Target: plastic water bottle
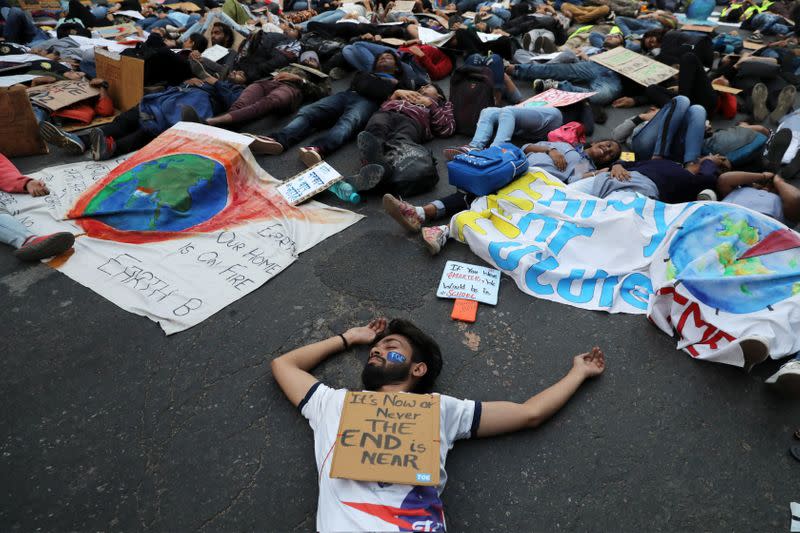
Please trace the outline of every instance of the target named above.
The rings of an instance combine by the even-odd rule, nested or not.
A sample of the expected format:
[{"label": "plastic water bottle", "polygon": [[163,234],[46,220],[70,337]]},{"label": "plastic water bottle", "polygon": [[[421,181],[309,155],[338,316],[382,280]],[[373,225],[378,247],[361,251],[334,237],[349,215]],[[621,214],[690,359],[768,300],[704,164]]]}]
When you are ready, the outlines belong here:
[{"label": "plastic water bottle", "polygon": [[356,204],[360,202],[360,196],[348,182],[342,180],[328,187],[328,190],[338,197],[341,200]]}]

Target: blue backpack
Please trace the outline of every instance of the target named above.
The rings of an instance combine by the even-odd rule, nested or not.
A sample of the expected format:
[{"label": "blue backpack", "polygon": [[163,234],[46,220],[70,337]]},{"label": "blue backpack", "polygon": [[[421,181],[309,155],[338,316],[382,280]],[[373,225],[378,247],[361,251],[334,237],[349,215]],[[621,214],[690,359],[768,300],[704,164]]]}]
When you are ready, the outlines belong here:
[{"label": "blue backpack", "polygon": [[516,177],[524,173],[528,170],[529,163],[524,153],[517,147],[509,143],[504,143],[499,146],[495,146],[482,150],[457,155],[453,160],[447,163],[449,179],[449,183],[459,189],[481,196],[493,193],[509,183]]}]

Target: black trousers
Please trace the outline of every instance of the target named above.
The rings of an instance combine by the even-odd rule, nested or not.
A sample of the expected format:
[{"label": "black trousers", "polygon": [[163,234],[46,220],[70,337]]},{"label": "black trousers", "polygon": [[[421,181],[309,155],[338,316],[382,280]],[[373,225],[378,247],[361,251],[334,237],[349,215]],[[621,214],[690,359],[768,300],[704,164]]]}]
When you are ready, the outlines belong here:
[{"label": "black trousers", "polygon": [[411,118],[401,113],[382,111],[377,111],[370,119],[364,129],[385,143],[390,141],[408,143],[422,144],[423,142],[421,127]]},{"label": "black trousers", "polygon": [[119,115],[110,123],[100,127],[105,135],[113,138],[116,145],[116,149],[113,155],[125,154],[141,148],[154,139],[154,136],[141,128],[139,117],[139,106],[137,105]]},{"label": "black trousers", "polygon": [[[703,64],[699,57],[691,52],[681,57],[679,65],[679,94],[687,97],[692,104],[700,105],[705,108],[709,118],[713,115],[717,106],[718,96],[706,74]],[[652,85],[646,88],[645,93],[649,100],[657,107],[663,107],[669,103],[674,95],[661,85]]]}]

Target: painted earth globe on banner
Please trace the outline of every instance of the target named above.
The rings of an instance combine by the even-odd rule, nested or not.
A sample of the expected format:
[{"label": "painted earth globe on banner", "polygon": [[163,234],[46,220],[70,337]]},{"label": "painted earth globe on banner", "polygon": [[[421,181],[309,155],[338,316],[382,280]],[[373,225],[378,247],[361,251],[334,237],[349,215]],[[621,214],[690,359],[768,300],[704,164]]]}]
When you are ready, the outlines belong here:
[{"label": "painted earth globe on banner", "polygon": [[800,236],[771,219],[732,205],[717,203],[701,207],[692,213],[681,225],[669,248],[668,279],[676,279],[703,303],[717,309],[739,314],[751,313],[770,308],[775,304],[800,293]]},{"label": "painted earth globe on banner", "polygon": [[228,199],[228,187],[226,171],[223,165],[207,157],[194,154],[175,154],[161,157],[138,165],[120,175],[95,194],[84,209],[83,216],[90,216],[118,230],[127,231],[156,231],[175,232],[187,229],[211,219],[225,207]]}]

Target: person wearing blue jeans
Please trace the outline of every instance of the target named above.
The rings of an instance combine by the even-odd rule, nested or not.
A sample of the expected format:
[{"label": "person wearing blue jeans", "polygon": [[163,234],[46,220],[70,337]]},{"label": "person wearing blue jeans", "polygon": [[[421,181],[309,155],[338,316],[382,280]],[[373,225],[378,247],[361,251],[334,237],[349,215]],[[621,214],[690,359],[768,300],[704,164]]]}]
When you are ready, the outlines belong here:
[{"label": "person wearing blue jeans", "polygon": [[49,38],[43,31],[36,27],[27,13],[20,8],[16,7],[2,7],[0,10],[0,16],[4,20],[3,32],[3,36],[6,41],[26,45],[45,40]]},{"label": "person wearing blue jeans", "polygon": [[530,64],[509,66],[507,71],[515,78],[526,80],[545,79],[552,79],[558,82],[557,89],[570,92],[596,92],[589,99],[591,104],[606,105],[622,95],[623,86],[620,76],[609,69],[591,61],[580,61],[575,63],[557,64]]},{"label": "person wearing blue jeans", "polygon": [[556,107],[520,107],[509,106],[501,108],[495,107],[485,108],[480,114],[475,133],[468,146],[469,149],[481,150],[489,146],[496,146],[510,141],[514,135],[524,136],[527,141],[532,142],[546,139],[547,133],[561,126],[563,120],[561,112]]},{"label": "person wearing blue jeans", "polygon": [[792,29],[786,22],[784,18],[776,14],[770,13],[759,13],[750,18],[750,26],[753,31],[759,31],[765,35],[787,35]]},{"label": "person wearing blue jeans", "polygon": [[662,24],[656,20],[650,19],[641,19],[621,16],[617,16],[614,20],[615,25],[619,28],[624,36],[627,37],[633,34],[643,34],[650,30],[663,28]]},{"label": "person wearing blue jeans", "polygon": [[631,146],[638,161],[649,159],[656,157],[670,159],[684,163],[694,161],[700,157],[702,151],[705,128],[706,112],[702,106],[692,105],[687,97],[679,95],[675,97],[641,128],[632,135]]}]

